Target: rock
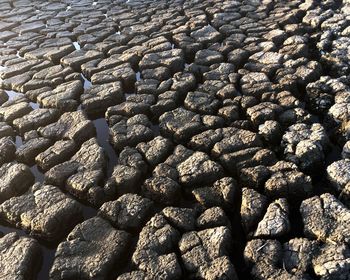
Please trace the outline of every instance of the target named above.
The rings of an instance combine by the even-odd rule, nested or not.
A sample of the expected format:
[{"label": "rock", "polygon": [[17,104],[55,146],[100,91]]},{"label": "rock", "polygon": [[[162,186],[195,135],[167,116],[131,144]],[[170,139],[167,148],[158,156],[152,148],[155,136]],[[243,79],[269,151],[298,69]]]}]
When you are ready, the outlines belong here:
[{"label": "rock", "polygon": [[112,176],[116,184],[117,194],[133,193],[138,192],[140,187],[142,183],[142,177],[146,174],[147,170],[147,165],[144,161],[141,154],[134,148],[127,147],[120,153],[118,163],[114,169]]},{"label": "rock", "polygon": [[110,135],[110,141],[114,148],[118,151],[122,150],[124,147],[129,146],[133,147],[140,143],[152,140],[154,136],[154,134],[150,127],[152,126],[146,115],[139,114],[127,119],[123,119],[119,122],[115,124],[109,129]]},{"label": "rock", "polygon": [[285,235],[289,232],[290,228],[289,213],[289,209],[288,204],[286,199],[279,199],[271,203],[268,208],[265,215],[261,221],[260,221],[254,234],[254,237],[260,238],[263,237],[276,238]]},{"label": "rock", "polygon": [[0,105],[1,105],[7,101],[8,101],[8,97],[7,93],[3,90],[0,90]]},{"label": "rock", "polygon": [[214,94],[198,91],[194,91],[196,92],[190,92],[188,93],[184,102],[184,105],[186,109],[196,112],[196,113],[205,114],[215,115],[220,105],[219,100],[216,99]]},{"label": "rock", "polygon": [[231,250],[231,245],[230,241],[231,235],[230,230],[226,227],[218,227],[204,230],[197,232],[189,232],[184,234],[179,242],[179,246],[185,268],[190,273],[200,273],[205,274],[209,272],[209,267],[215,264],[218,265],[226,262],[225,268],[225,272],[235,276],[234,268],[228,259],[225,261],[221,258],[228,255]]},{"label": "rock", "polygon": [[156,258],[153,258],[145,263],[141,263],[139,267],[141,270],[145,271],[146,275],[149,275],[150,278],[161,277],[159,278],[170,279],[180,279],[182,273],[181,268],[177,259],[177,257],[175,253],[171,253],[171,254],[162,255]]},{"label": "rock", "polygon": [[299,123],[301,124],[296,124],[289,127],[287,132],[283,136],[282,141],[282,145],[284,148],[284,154],[286,155],[286,159],[291,161],[298,165],[302,171],[311,172],[315,171],[316,172],[321,168],[325,157],[325,153],[328,149],[329,145],[329,140],[325,130],[321,124],[317,123],[310,125]]},{"label": "rock", "polygon": [[252,189],[246,188],[242,188],[242,200],[241,207],[240,211],[243,229],[247,235],[251,231],[256,227],[258,223],[263,217],[263,215],[268,206],[268,201],[266,197]]},{"label": "rock", "polygon": [[8,125],[8,124],[4,122],[0,122],[0,138],[6,137],[8,136],[12,138],[14,138],[15,134],[15,133],[12,127]]},{"label": "rock", "polygon": [[54,90],[41,93],[37,96],[37,101],[42,107],[49,108],[56,108],[63,112],[73,111],[78,108],[80,96],[84,91],[82,82],[79,79],[74,81],[69,81],[61,84],[54,89]]},{"label": "rock", "polygon": [[223,121],[221,118],[213,116],[203,116],[199,115],[180,107],[174,110],[167,112],[160,116],[159,120],[160,124],[159,123],[160,130],[163,135],[167,137],[173,137],[175,141],[180,142],[180,143],[187,140],[193,136],[203,131],[211,128],[215,128],[222,125]]},{"label": "rock", "polygon": [[210,69],[213,69],[207,72],[206,71],[203,75],[204,80],[213,80],[230,81],[229,75],[236,71],[235,65],[230,63],[221,63],[217,65],[216,66],[215,64],[210,67]]},{"label": "rock", "polygon": [[190,231],[195,229],[196,211],[190,208],[181,208],[171,207],[167,207],[162,210],[162,213],[167,220],[178,229],[187,232],[185,231]]},{"label": "rock", "polygon": [[116,105],[122,103],[124,99],[121,82],[116,82],[112,83],[98,85],[94,85],[88,89],[81,95],[80,99],[82,104],[82,108],[86,111],[89,116],[98,116],[104,114],[108,107]]},{"label": "rock", "polygon": [[176,256],[174,252],[177,243],[180,237],[177,230],[167,223],[165,217],[160,214],[156,214],[145,226],[140,233],[135,252],[132,257],[132,261],[138,268],[146,273],[150,278],[159,276],[166,279],[177,279],[181,278],[182,272]]},{"label": "rock", "polygon": [[298,107],[299,108],[294,108],[286,110],[278,116],[278,121],[282,126],[287,127],[297,123],[305,123],[307,124],[312,123],[312,117],[308,112],[303,109]]},{"label": "rock", "polygon": [[197,227],[201,229],[218,227],[221,226],[228,226],[229,228],[230,223],[228,218],[226,214],[222,208],[218,207],[213,207],[206,210],[197,218],[196,223]]},{"label": "rock", "polygon": [[278,29],[272,29],[272,30],[265,34],[264,37],[266,39],[273,42],[276,45],[281,45],[285,40],[288,36],[286,32],[282,30]]},{"label": "rock", "polygon": [[263,103],[259,103],[259,104],[247,109],[247,114],[253,124],[257,125],[257,126],[262,124],[266,121],[271,120],[275,120],[277,115],[282,111],[282,108],[276,104],[275,104],[268,102],[261,102]]},{"label": "rock", "polygon": [[159,94],[157,103],[151,106],[150,108],[152,115],[155,119],[157,119],[164,113],[168,111],[170,111],[177,108],[178,106],[179,101],[178,100],[180,99],[178,93],[174,91],[168,91],[161,94],[160,95]]},{"label": "rock", "polygon": [[88,279],[105,279],[113,269],[116,262],[121,261],[127,248],[130,236],[126,232],[114,229],[108,222],[98,217],[94,217],[76,226],[68,236],[66,241],[61,242],[57,249],[54,262],[50,271],[50,279],[60,279],[68,277],[78,278],[81,277]]},{"label": "rock", "polygon": [[[146,96],[145,94],[138,99],[134,98],[134,99],[127,97],[126,101],[118,105],[113,106],[108,108],[105,115],[111,124],[112,117],[119,116],[132,117],[139,114],[147,115],[147,117],[150,113],[150,108],[151,106],[154,102],[154,100],[145,100]],[[153,99],[155,98],[152,95]],[[115,123],[114,120],[113,123]]]},{"label": "rock", "polygon": [[100,207],[99,214],[108,220],[119,229],[130,231],[135,230],[141,228],[146,219],[152,211],[153,203],[151,200],[147,199],[135,194],[126,194],[113,201],[106,202]]},{"label": "rock", "polygon": [[16,154],[17,161],[27,164],[31,166],[35,163],[35,159],[37,155],[38,155],[47,149],[52,145],[52,140],[41,137],[36,138],[30,139],[23,144],[17,149]]},{"label": "rock", "polygon": [[336,161],[331,164],[327,167],[327,173],[328,179],[331,183],[334,188],[338,191],[342,191],[346,185],[350,182],[350,160],[348,159],[341,159],[343,160]]},{"label": "rock", "polygon": [[271,172],[267,166],[262,165],[258,165],[256,166],[244,168],[240,170],[240,182],[243,186],[258,190],[262,190],[264,186],[266,181],[270,178],[271,174]]},{"label": "rock", "polygon": [[161,66],[153,69],[146,69],[142,71],[142,77],[146,79],[152,79],[160,81],[163,81],[171,78],[171,73],[169,69],[165,67]]},{"label": "rock", "polygon": [[350,159],[350,141],[347,141],[343,147],[342,154],[343,159]]},{"label": "rock", "polygon": [[1,105],[0,110],[0,120],[11,123],[13,121],[18,118],[20,118],[29,113],[33,110],[32,109],[29,104],[29,101],[24,97],[22,97],[18,96],[20,97],[16,97],[13,99],[8,101]]},{"label": "rock", "polygon": [[283,263],[285,264],[285,268],[289,273],[300,274],[306,274],[312,270],[312,262],[314,258],[318,255],[319,245],[319,241],[309,240],[305,238],[294,238],[283,244]]},{"label": "rock", "polygon": [[224,168],[230,172],[230,174],[237,175],[241,173],[243,169],[260,165],[264,165],[268,166],[276,163],[277,161],[275,154],[269,149],[264,149],[260,147],[253,147],[222,155],[220,158],[220,162]]},{"label": "rock", "polygon": [[36,274],[39,270],[40,261],[42,257],[42,254],[39,243],[34,239],[26,237],[21,237],[16,233],[9,233],[0,239],[0,246],[1,250],[0,259],[0,266],[1,276],[4,280],[17,279],[15,280],[34,279]]},{"label": "rock", "polygon": [[239,129],[232,127],[227,127],[220,129],[212,130],[208,130],[200,134],[198,134],[192,137],[189,145],[196,150],[198,150],[209,153],[215,158],[217,158],[225,154],[235,152],[246,148],[260,146],[261,142],[257,134],[247,130]]},{"label": "rock", "polygon": [[48,125],[44,127],[38,129],[39,134],[46,138],[56,140],[73,140],[77,143],[81,144],[92,137],[96,134],[95,128],[93,124],[87,117],[83,111],[78,111],[74,112],[67,112],[61,115],[61,116],[57,122]]},{"label": "rock", "polygon": [[196,87],[196,80],[195,76],[191,73],[187,72],[179,72],[174,74],[172,80],[173,82],[171,86],[171,90],[178,92],[181,96],[185,95],[186,93],[195,89]]},{"label": "rock", "polygon": [[13,121],[13,124],[17,131],[22,135],[27,132],[31,130],[35,130],[41,127],[45,126],[58,120],[59,116],[59,114],[58,110],[54,109],[37,109],[32,111],[28,114],[24,116]]},{"label": "rock", "polygon": [[136,270],[138,271],[127,272],[129,273],[123,273],[122,275],[118,276],[117,280],[133,280],[140,279],[145,280],[146,278],[146,274],[142,271]]},{"label": "rock", "polygon": [[151,198],[151,199],[164,204],[172,204],[177,202],[181,196],[181,186],[174,180],[170,178],[166,177],[161,177],[156,176],[145,180],[143,185],[143,189],[146,195]]},{"label": "rock", "polygon": [[340,244],[336,245],[332,244],[325,244],[321,249],[318,255],[312,260],[314,271],[317,277],[320,277],[320,279],[341,279],[345,275],[347,275],[350,265],[350,252],[348,246],[344,244]]},{"label": "rock", "polygon": [[[182,69],[182,65],[184,64],[183,57],[183,53],[181,49],[173,49],[169,50],[160,52],[150,53],[143,56],[139,64],[140,69],[143,73],[143,70],[148,69],[154,69],[154,70],[161,66],[165,69],[169,70],[173,73],[180,72]],[[163,80],[165,79],[160,79]]]},{"label": "rock", "polygon": [[268,102],[276,103],[284,109],[289,109],[301,107],[302,105],[299,99],[298,99],[289,91],[284,90],[286,91],[276,92],[267,92],[262,95],[261,100],[261,101]]},{"label": "rock", "polygon": [[27,192],[22,195],[11,198],[4,202],[0,206],[0,216],[8,222],[31,232],[31,234],[35,235],[47,240],[58,240],[62,237],[77,223],[82,219],[82,211],[80,205],[75,201],[64,194],[56,187],[48,185],[42,185],[38,183],[29,188]]},{"label": "rock", "polygon": [[258,127],[259,131],[259,135],[260,135],[264,138],[267,143],[272,143],[270,144],[275,145],[279,143],[281,139],[282,135],[282,130],[280,125],[277,121],[271,120],[267,120],[269,121],[266,121]]},{"label": "rock", "polygon": [[268,196],[274,198],[287,198],[293,200],[301,200],[311,195],[313,188],[310,177],[295,169],[290,170],[286,169],[288,170],[277,171],[266,181],[265,186],[265,191]]},{"label": "rock", "polygon": [[129,63],[123,63],[125,64],[118,65],[111,69],[104,70],[100,72],[93,74],[91,78],[91,82],[94,84],[103,84],[107,83],[118,82],[118,81],[122,83],[123,89],[124,91],[129,92],[133,90],[134,89],[134,85],[136,81],[136,74]]},{"label": "rock", "polygon": [[34,176],[26,165],[13,162],[4,164],[0,168],[0,201],[1,203],[10,198],[14,196],[20,195],[27,191],[30,186],[34,183]]},{"label": "rock", "polygon": [[13,160],[15,158],[16,146],[11,137],[2,137],[4,138],[0,138],[0,166],[7,162],[9,162]]},{"label": "rock", "polygon": [[103,150],[97,142],[96,138],[93,138],[83,143],[80,149],[70,160],[57,165],[53,167],[45,173],[45,181],[47,184],[51,184],[62,187],[65,186],[66,189],[72,194],[83,200],[86,200],[93,204],[98,205],[102,204],[106,198],[111,195],[108,190],[107,186],[103,186],[104,169],[106,165],[106,158]]},{"label": "rock", "polygon": [[253,277],[259,279],[291,279],[293,280],[302,279],[301,277],[295,276],[284,269],[280,265],[280,259],[282,255],[282,247],[280,243],[276,240],[255,239],[248,242],[245,248],[244,253],[244,258],[246,263],[250,268],[250,272]]},{"label": "rock", "polygon": [[88,50],[78,49],[62,58],[61,57],[61,61],[60,61],[63,66],[68,66],[72,67],[75,71],[80,71],[81,69],[82,64],[83,64],[89,61],[101,58],[103,58],[103,53],[100,52],[96,50]]},{"label": "rock", "polygon": [[210,265],[200,267],[198,273],[199,277],[203,278],[204,279],[223,279],[225,278],[234,280],[238,279],[234,265],[232,263],[227,256],[217,258],[210,263]]},{"label": "rock", "polygon": [[148,142],[139,143],[136,148],[137,148],[144,157],[149,165],[153,167],[162,162],[169,156],[173,149],[173,145],[171,141],[168,139],[161,136],[157,136],[152,140]]},{"label": "rock", "polygon": [[190,36],[196,40],[199,43],[205,44],[214,43],[221,39],[221,35],[213,26],[209,25],[203,27],[202,28],[195,31],[191,32]]},{"label": "rock", "polygon": [[214,64],[223,62],[224,59],[222,54],[219,52],[213,50],[205,49],[203,50],[199,50],[195,55],[195,60],[196,64],[203,66],[209,66]]},{"label": "rock", "polygon": [[300,207],[300,211],[303,219],[305,236],[318,239],[331,244],[338,244],[342,242],[349,244],[350,240],[350,232],[348,223],[350,212],[345,206],[332,195],[328,193],[326,193],[319,196],[315,196],[303,201]]},{"label": "rock", "polygon": [[242,93],[245,95],[253,96],[259,99],[263,93],[270,91],[272,86],[270,81],[266,74],[257,72],[254,72],[246,74],[241,78],[240,83],[240,85],[242,89]]},{"label": "rock", "polygon": [[196,200],[202,204],[206,207],[220,206],[229,211],[233,211],[237,197],[238,193],[238,188],[236,183],[234,179],[230,177],[225,177],[215,182],[212,186],[208,187],[199,187],[192,191],[193,194]]},{"label": "rock", "polygon": [[46,171],[55,166],[61,163],[70,159],[78,149],[78,148],[74,141],[72,140],[60,140],[56,142],[50,147],[35,157],[35,160],[37,164],[42,170]]},{"label": "rock", "polygon": [[210,160],[210,159],[205,153],[201,152],[195,152],[186,160],[181,163],[177,166],[177,170],[179,174],[179,182],[185,186],[189,186],[205,184],[209,184],[213,182],[223,176],[223,168],[219,164],[215,162]]}]

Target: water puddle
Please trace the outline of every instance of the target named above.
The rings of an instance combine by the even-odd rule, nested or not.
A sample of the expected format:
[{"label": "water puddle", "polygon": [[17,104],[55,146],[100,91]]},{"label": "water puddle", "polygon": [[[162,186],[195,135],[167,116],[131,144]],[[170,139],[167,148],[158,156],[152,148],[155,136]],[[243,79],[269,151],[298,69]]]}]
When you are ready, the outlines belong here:
[{"label": "water puddle", "polygon": [[[22,93],[21,93],[14,91],[9,91],[5,90],[6,94],[8,95],[9,101],[10,101],[16,98],[17,97],[24,97],[26,96]],[[40,105],[37,103],[33,102],[29,102],[29,105],[33,108],[31,109],[36,109],[40,108]]]},{"label": "water puddle", "polygon": [[84,82],[83,82],[84,84],[83,85],[84,89],[89,89],[92,85],[92,84],[82,73],[81,76]]},{"label": "water puddle", "polygon": [[44,181],[45,176],[44,175],[42,172],[40,172],[37,166],[38,165],[35,165],[30,168],[32,172],[35,177],[35,182],[38,182],[43,183]]},{"label": "water puddle", "polygon": [[158,124],[153,124],[152,122],[151,128],[154,133],[155,137],[158,136],[162,135],[160,133],[160,129]]},{"label": "water puddle", "polygon": [[72,43],[76,50],[80,50],[81,48],[79,43],[75,41],[75,42]]},{"label": "water puddle", "polygon": [[24,96],[24,94],[13,91],[5,91],[8,96],[9,100],[10,101],[14,99],[19,96]]},{"label": "water puddle", "polygon": [[112,175],[114,167],[117,164],[118,158],[112,146],[109,142],[109,128],[107,122],[105,118],[100,118],[93,121],[96,128],[97,138],[99,144],[105,151],[108,157],[107,174],[107,178],[108,178]]},{"label": "water puddle", "polygon": [[16,136],[15,143],[17,148],[23,145],[22,137],[18,136]]},{"label": "water puddle", "polygon": [[55,249],[51,249],[45,248],[42,247],[43,256],[41,269],[38,274],[37,279],[38,280],[47,280],[49,277],[49,272],[52,266],[54,259],[55,253]]},{"label": "water puddle", "polygon": [[39,109],[40,107],[41,106],[37,103],[31,102],[29,102],[29,105],[34,109]]},{"label": "water puddle", "polygon": [[141,74],[139,70],[136,74],[136,79],[137,81],[141,80]]}]

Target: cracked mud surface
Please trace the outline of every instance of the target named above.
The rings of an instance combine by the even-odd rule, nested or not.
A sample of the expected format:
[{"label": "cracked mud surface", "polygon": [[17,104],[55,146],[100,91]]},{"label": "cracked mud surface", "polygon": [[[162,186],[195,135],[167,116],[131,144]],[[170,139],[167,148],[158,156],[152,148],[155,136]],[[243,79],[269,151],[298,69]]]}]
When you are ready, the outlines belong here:
[{"label": "cracked mud surface", "polygon": [[228,1],[224,0],[178,0],[164,1],[138,0],[56,1],[0,0],[0,280],[83,279],[144,280],[161,279],[295,279],[350,280],[350,2],[346,0],[303,0],[283,1],[261,0]]}]

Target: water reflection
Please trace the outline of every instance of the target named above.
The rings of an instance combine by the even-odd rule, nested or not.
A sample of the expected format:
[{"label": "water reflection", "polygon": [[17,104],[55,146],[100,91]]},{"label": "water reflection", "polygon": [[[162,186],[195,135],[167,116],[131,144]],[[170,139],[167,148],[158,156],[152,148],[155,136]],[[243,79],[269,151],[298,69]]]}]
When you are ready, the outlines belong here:
[{"label": "water reflection", "polygon": [[108,161],[107,174],[109,178],[112,175],[114,167],[117,164],[118,158],[113,148],[109,142],[108,140],[109,138],[109,128],[107,122],[105,118],[101,118],[93,121],[96,128],[97,138],[99,145],[104,148],[104,149],[107,154],[109,160]]},{"label": "water reflection", "polygon": [[81,48],[79,43],[75,41],[74,43],[73,41],[73,46],[74,46],[76,50],[80,50]]}]

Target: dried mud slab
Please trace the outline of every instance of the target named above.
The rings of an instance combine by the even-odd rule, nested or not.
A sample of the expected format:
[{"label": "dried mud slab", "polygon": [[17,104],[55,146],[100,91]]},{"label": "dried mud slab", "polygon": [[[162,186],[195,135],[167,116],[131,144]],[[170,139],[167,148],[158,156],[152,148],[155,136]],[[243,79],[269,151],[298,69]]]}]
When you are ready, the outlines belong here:
[{"label": "dried mud slab", "polygon": [[[174,0],[168,1],[90,0],[49,2],[14,0],[0,2],[0,233],[4,245],[0,258],[0,278],[9,279],[206,279],[313,279],[332,280],[349,278],[350,142],[350,108],[349,25],[350,3],[344,0],[310,1],[249,0],[241,1],[213,0]],[[44,261],[40,263],[39,251],[43,251]]]}]

